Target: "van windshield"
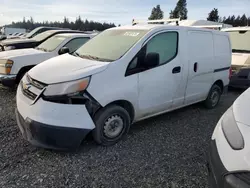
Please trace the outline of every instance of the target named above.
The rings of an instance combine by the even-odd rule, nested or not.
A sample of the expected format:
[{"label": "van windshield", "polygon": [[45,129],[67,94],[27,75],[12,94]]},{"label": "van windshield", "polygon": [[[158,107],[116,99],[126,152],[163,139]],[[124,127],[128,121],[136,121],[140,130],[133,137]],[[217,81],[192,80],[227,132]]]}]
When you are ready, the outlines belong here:
[{"label": "van windshield", "polygon": [[94,37],[94,38],[90,40],[77,50],[75,54],[83,58],[92,59],[99,61],[105,61],[109,62],[114,61],[120,58],[137,42],[149,31],[147,30],[140,30],[126,29],[128,30],[122,29],[113,29],[111,30],[106,30]]},{"label": "van windshield", "polygon": [[41,50],[48,52],[50,52],[54,50],[67,38],[66,36],[62,36],[58,35],[59,36],[54,36],[48,39],[44,42],[39,45],[36,49]]},{"label": "van windshield", "polygon": [[229,31],[231,32],[227,32],[229,33],[232,47],[232,52],[245,53],[250,53],[250,31]]}]

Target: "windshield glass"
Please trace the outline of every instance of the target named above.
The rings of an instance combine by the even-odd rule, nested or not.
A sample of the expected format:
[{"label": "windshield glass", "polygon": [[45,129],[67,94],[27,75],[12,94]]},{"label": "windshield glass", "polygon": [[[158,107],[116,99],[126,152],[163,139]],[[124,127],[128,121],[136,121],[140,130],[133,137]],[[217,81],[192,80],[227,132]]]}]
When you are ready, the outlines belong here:
[{"label": "windshield glass", "polygon": [[67,37],[63,36],[54,36],[48,39],[44,42],[40,44],[37,48],[37,49],[42,50],[48,52],[50,52],[56,49]]},{"label": "windshield glass", "polygon": [[40,28],[35,28],[37,29],[34,29],[25,36],[28,38],[32,37],[32,35],[36,33]]},{"label": "windshield glass", "polygon": [[250,53],[250,31],[229,31],[231,32],[227,32],[229,33],[232,47],[232,51],[235,52]]},{"label": "windshield glass", "polygon": [[133,30],[111,29],[113,30],[108,30],[104,31],[96,36],[92,39],[90,40],[77,50],[76,53],[79,57],[93,59],[101,61],[114,61],[120,58],[138,41],[149,31],[147,30]]},{"label": "windshield glass", "polygon": [[33,40],[40,41],[44,40],[44,39],[49,36],[54,32],[49,31],[45,31],[47,32],[44,32],[40,34],[39,34],[32,38]]}]

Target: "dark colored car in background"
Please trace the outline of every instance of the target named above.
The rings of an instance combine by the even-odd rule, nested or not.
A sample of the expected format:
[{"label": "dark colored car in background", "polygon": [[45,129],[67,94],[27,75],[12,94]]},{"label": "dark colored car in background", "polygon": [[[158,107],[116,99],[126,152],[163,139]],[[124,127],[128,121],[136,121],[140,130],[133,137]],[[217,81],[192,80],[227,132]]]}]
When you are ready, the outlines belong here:
[{"label": "dark colored car in background", "polygon": [[29,39],[34,37],[39,34],[49,30],[70,30],[68,29],[56,27],[38,27],[34,29],[25,35],[25,38],[29,38]]},{"label": "dark colored car in background", "polygon": [[37,35],[34,37],[30,39],[26,38],[22,39],[14,39],[4,40],[0,42],[0,51],[4,51],[17,49],[32,48],[36,47],[45,41],[49,38],[57,34],[64,33],[85,33],[84,31],[72,30],[49,30],[51,31],[46,31]]}]

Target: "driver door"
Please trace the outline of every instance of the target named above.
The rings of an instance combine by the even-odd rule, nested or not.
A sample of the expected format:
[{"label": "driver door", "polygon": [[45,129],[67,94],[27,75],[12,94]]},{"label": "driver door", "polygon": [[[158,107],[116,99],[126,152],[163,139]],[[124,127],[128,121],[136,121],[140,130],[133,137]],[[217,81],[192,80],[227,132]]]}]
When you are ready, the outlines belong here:
[{"label": "driver door", "polygon": [[[141,118],[162,112],[171,108],[172,103],[176,93],[178,92],[182,78],[182,64],[179,56],[178,49],[178,41],[179,35],[178,31],[167,31],[156,34],[152,37],[148,41],[131,63],[129,68],[132,70],[136,70],[137,73],[139,69],[138,78],[138,90],[139,94],[138,99],[139,114],[139,118]],[[160,61],[158,66],[151,68],[146,70],[142,68],[146,55],[151,52],[154,52],[159,54]],[[184,98],[184,92],[183,94],[182,99]]]}]

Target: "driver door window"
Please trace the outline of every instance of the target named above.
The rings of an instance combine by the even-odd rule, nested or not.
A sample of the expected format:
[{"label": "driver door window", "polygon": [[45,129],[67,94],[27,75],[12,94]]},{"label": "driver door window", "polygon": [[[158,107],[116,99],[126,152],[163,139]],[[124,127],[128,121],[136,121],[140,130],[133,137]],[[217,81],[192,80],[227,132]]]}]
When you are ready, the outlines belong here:
[{"label": "driver door window", "polygon": [[160,65],[167,63],[173,59],[176,55],[177,53],[178,35],[176,32],[170,32],[166,33],[163,33],[159,34],[151,39],[147,44],[146,53],[147,54],[151,52],[154,52],[159,53],[160,57]]},{"label": "driver door window", "polygon": [[73,39],[70,41],[65,45],[63,46],[69,48],[70,53],[72,53],[78,49],[79,48],[90,39],[86,37],[84,38],[77,38]]},{"label": "driver door window", "polygon": [[143,68],[144,60],[147,54],[151,52],[159,53],[160,61],[159,65],[162,65],[167,63],[174,59],[176,57],[178,50],[178,33],[176,32],[164,32],[166,33],[161,33],[155,36],[151,39],[148,42],[133,59],[130,63],[127,70],[127,74],[125,75],[129,75],[144,71],[145,69]]}]

